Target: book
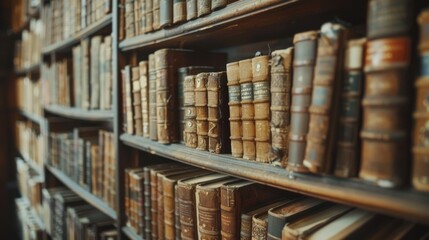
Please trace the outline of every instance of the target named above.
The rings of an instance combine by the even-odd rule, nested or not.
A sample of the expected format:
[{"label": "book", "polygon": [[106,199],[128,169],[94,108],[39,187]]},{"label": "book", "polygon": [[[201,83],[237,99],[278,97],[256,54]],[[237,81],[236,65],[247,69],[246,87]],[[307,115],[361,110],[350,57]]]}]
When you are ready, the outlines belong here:
[{"label": "book", "polygon": [[145,27],[145,32],[149,32],[153,31],[153,0],[145,0],[145,20],[146,18]]},{"label": "book", "polygon": [[186,20],[191,20],[197,18],[197,1],[199,0],[186,0]]},{"label": "book", "polygon": [[101,41],[101,36],[95,36],[91,38],[90,47],[90,55],[91,53],[90,60],[90,74],[91,78],[90,82],[91,84],[90,89],[91,87],[90,100],[90,109],[99,109],[100,105],[100,77],[99,79],[100,74],[99,69],[100,59],[99,57]]},{"label": "book", "polygon": [[149,99],[149,135],[150,139],[156,141],[158,136],[157,131],[157,110],[156,89],[157,79],[155,65],[155,56],[154,54],[150,54],[148,58],[149,76],[149,91],[148,95]]},{"label": "book", "polygon": [[148,100],[149,94],[149,90],[148,61],[140,61],[139,65],[140,79],[139,77],[141,95],[141,99],[142,129],[142,133],[143,137],[149,138],[149,98]]},{"label": "book", "polygon": [[131,66],[127,65],[126,67],[125,65],[124,71],[122,75],[123,86],[125,89],[125,95],[126,113],[126,117],[124,117],[124,121],[126,121],[126,125],[127,129],[126,128],[126,133],[130,134],[134,134],[134,129],[135,131],[134,124],[134,117],[133,119],[134,112],[133,114],[134,109],[132,103],[133,105],[132,92],[132,72],[131,74],[132,69]]},{"label": "book", "polygon": [[289,138],[289,147],[287,167],[288,171],[303,172],[308,171],[303,162],[307,140],[306,136],[308,131],[309,114],[308,109],[311,102],[311,95],[313,83],[314,69],[317,53],[317,47],[318,31],[309,31],[306,32],[295,34],[293,42],[294,42],[293,78],[292,89],[291,120]]},{"label": "book", "polygon": [[254,119],[255,113],[253,102],[254,98],[253,94],[252,73],[252,61],[253,60],[249,59],[239,61],[239,70],[241,98],[241,112],[242,130],[243,154],[243,158],[249,160],[255,160],[256,156],[255,135],[255,123]]},{"label": "book", "polygon": [[133,131],[135,135],[141,136],[143,135],[143,131],[142,126],[143,128],[142,119],[142,112],[141,91],[139,67],[135,66],[131,68],[132,95],[133,115],[133,121],[134,125],[133,127]]},{"label": "book", "polygon": [[137,1],[135,0],[125,0],[125,38],[129,38],[134,36],[136,35],[135,31],[135,27],[134,23],[135,19],[134,14],[134,1]]},{"label": "book", "polygon": [[210,13],[211,11],[211,0],[196,0],[197,2],[197,17],[201,17]]},{"label": "book", "polygon": [[159,0],[160,2],[160,27],[163,28],[167,27],[173,24],[173,0]]},{"label": "book", "polygon": [[195,76],[195,108],[196,116],[195,118],[196,122],[197,144],[196,149],[204,151],[208,151],[208,128],[209,130],[208,121],[208,108],[207,104],[208,102],[207,93],[207,89],[208,79],[209,73],[200,73]]},{"label": "book", "polygon": [[186,20],[187,13],[186,12],[187,8],[186,4],[187,6],[186,0],[175,0],[173,4],[173,23],[176,24],[183,22],[187,21]]},{"label": "book", "polygon": [[239,70],[239,62],[231,62],[226,65],[228,92],[229,117],[230,129],[231,153],[233,157],[241,158],[243,155],[242,129],[241,112],[241,92]]}]

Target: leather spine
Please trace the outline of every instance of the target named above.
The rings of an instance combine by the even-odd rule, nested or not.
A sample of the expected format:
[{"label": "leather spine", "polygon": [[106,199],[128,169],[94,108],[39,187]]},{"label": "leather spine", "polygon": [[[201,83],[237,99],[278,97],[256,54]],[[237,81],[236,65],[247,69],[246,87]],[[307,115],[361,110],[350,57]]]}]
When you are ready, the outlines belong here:
[{"label": "leather spine", "polygon": [[184,114],[185,125],[184,130],[184,138],[186,146],[192,148],[196,148],[198,143],[197,138],[197,130],[195,102],[195,75],[190,75],[185,77],[184,84],[184,109],[185,107]]},{"label": "leather spine", "polygon": [[240,81],[239,70],[239,62],[233,62],[226,65],[227,73],[228,96],[229,100],[228,104],[229,106],[229,114],[230,130],[231,152],[233,157],[241,158],[243,155],[242,129],[241,112],[241,93],[239,79]]},{"label": "leather spine", "polygon": [[271,150],[270,161],[277,166],[286,167],[288,159],[289,136],[290,122],[291,89],[292,83],[292,70],[293,46],[287,49],[274,51],[272,54],[271,63],[271,84],[270,88],[271,92],[271,142]]},{"label": "leather spine", "polygon": [[179,181],[178,185],[179,205],[180,216],[181,234],[180,234],[182,239],[187,240],[196,239],[196,223],[195,198],[195,186],[184,184]]},{"label": "leather spine", "polygon": [[133,99],[134,129],[134,133],[139,136],[142,136],[143,132],[142,129],[142,118],[141,97],[141,90],[139,78],[140,76],[139,71],[139,67],[132,67],[132,85]]},{"label": "leather spine", "polygon": [[208,120],[207,93],[207,84],[209,73],[201,73],[196,75],[195,82],[195,103],[197,130],[197,150],[208,151],[208,123],[207,118]]},{"label": "leather spine", "polygon": [[177,240],[181,240],[181,231],[180,214],[180,207],[178,191],[178,186],[176,183],[174,193],[175,208],[174,212],[175,220],[175,239]]},{"label": "leather spine", "polygon": [[186,0],[186,20],[191,20],[197,18],[197,0]]},{"label": "leather spine", "polygon": [[256,156],[255,135],[255,124],[254,117],[255,113],[253,101],[253,95],[252,72],[252,60],[250,59],[239,61],[239,68],[241,100],[241,109],[242,131],[243,153],[243,158],[249,160],[255,160]]},{"label": "leather spine", "polygon": [[148,62],[149,70],[149,136],[151,140],[157,141],[157,111],[156,92],[156,85],[157,79],[155,65],[155,55],[150,53]]},{"label": "leather spine", "polygon": [[153,0],[145,0],[145,15],[146,21],[145,28],[145,32],[149,32],[153,31]]},{"label": "leather spine", "polygon": [[136,0],[125,0],[125,38],[129,38],[135,36],[134,14],[134,1]]},{"label": "leather spine", "polygon": [[187,21],[186,20],[187,13],[186,12],[186,0],[174,0],[173,11],[173,23],[175,24],[183,22]]},{"label": "leather spine", "polygon": [[198,223],[199,239],[208,239],[212,240],[220,238],[221,225],[220,220],[220,189],[218,188],[207,189],[201,188],[198,185],[196,191],[196,196],[199,200],[197,205],[198,211]]},{"label": "leather spine", "polygon": [[149,105],[148,96],[149,88],[148,81],[148,62],[146,61],[141,61],[139,64],[140,77],[139,82],[140,80],[141,96],[141,103],[142,125],[142,133],[143,137],[149,138]]},{"label": "leather spine", "polygon": [[211,10],[213,11],[227,6],[227,4],[228,4],[234,1],[235,0],[211,0]]},{"label": "leather spine", "polygon": [[263,240],[267,240],[268,228],[267,214],[265,211],[264,213],[258,214],[253,216],[252,221],[252,240],[254,239]]},{"label": "leather spine", "polygon": [[211,11],[211,0],[196,0],[197,2],[197,16],[200,17],[201,17],[210,13]]},{"label": "leather spine", "polygon": [[160,29],[160,1],[162,0],[152,0],[152,17],[153,21],[152,22],[152,26],[153,30],[157,30]]},{"label": "leather spine", "polygon": [[309,115],[308,111],[311,101],[311,96],[314,72],[314,67],[317,54],[317,44],[318,32],[314,31],[309,31],[294,35],[294,42],[293,79],[292,92],[291,115],[291,120],[289,138],[289,149],[287,166],[287,170],[298,172],[307,172],[308,170],[303,164],[307,139],[306,137],[308,130]]}]

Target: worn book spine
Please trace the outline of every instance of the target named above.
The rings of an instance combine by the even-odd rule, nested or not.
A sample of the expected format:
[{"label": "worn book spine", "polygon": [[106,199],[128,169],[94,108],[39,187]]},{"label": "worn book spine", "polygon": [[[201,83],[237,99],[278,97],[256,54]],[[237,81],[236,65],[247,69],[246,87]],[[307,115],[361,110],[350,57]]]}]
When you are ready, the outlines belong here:
[{"label": "worn book spine", "polygon": [[270,161],[269,157],[271,148],[270,145],[270,79],[269,56],[265,55],[266,56],[259,56],[252,58],[252,72],[253,94],[254,114],[255,136],[256,161],[266,163]]},{"label": "worn book spine", "polygon": [[200,17],[209,14],[211,11],[211,0],[196,0],[197,2],[197,17]]},{"label": "worn book spine", "polygon": [[310,114],[309,127],[307,138],[307,143],[304,161],[304,165],[313,173],[330,173],[333,163],[334,148],[336,143],[336,139],[339,111],[338,111],[342,81],[342,69],[341,65],[343,62],[344,48],[346,40],[346,29],[338,24],[327,23],[322,25],[318,47],[318,54],[316,63],[311,105],[309,110]]},{"label": "worn book spine", "polygon": [[195,82],[195,103],[196,117],[197,139],[197,150],[208,151],[208,118],[207,95],[207,84],[209,73],[201,73],[196,75]]},{"label": "worn book spine", "polygon": [[158,210],[157,223],[158,239],[162,240],[165,239],[165,228],[166,228],[164,215],[165,211],[164,196],[163,179],[163,175],[159,174],[157,174],[157,199],[158,203],[157,204]]},{"label": "worn book spine", "polygon": [[254,119],[255,113],[253,102],[253,94],[252,71],[252,61],[253,60],[249,59],[239,61],[239,68],[241,100],[241,109],[242,131],[243,153],[243,158],[249,160],[255,160],[256,156],[255,135],[255,123]]},{"label": "worn book spine", "polygon": [[158,239],[158,214],[159,216],[158,209],[158,183],[157,172],[151,170],[150,175],[151,196],[151,224],[152,228],[151,231],[151,235],[152,239]]},{"label": "worn book spine", "polygon": [[160,2],[160,27],[162,28],[170,26],[173,22],[173,0],[159,0]]},{"label": "worn book spine", "polygon": [[186,0],[172,0],[174,1],[173,10],[173,23],[175,24],[180,23],[186,21],[186,15],[187,17],[186,8]]},{"label": "worn book spine", "polygon": [[227,87],[226,72],[213,72],[209,73],[207,85],[207,91],[208,123],[208,148],[209,152],[218,153],[225,153],[229,149],[229,145],[226,140],[229,135],[229,127],[227,119],[228,114],[227,99]]},{"label": "worn book spine", "polygon": [[[118,5],[120,6],[118,11],[119,19],[119,29],[118,36],[119,40],[123,40],[125,37],[126,16],[125,5],[125,0],[119,0],[119,4]],[[83,24],[82,25],[81,23],[82,27],[84,27]],[[83,16],[83,14],[81,15]],[[81,18],[83,19],[83,17]]]},{"label": "worn book spine", "polygon": [[157,73],[155,67],[155,58],[154,54],[150,54],[149,57],[148,63],[149,71],[149,121],[149,135],[150,139],[155,141],[158,139],[157,128],[157,106],[156,95]]},{"label": "worn book spine", "polygon": [[134,14],[134,1],[136,0],[125,0],[125,38],[129,38],[135,36]]},{"label": "worn book spine", "polygon": [[267,239],[268,231],[268,222],[266,216],[265,218],[261,218],[258,216],[262,215],[266,215],[268,213],[264,213],[257,215],[253,216],[252,221],[252,239],[261,239],[265,240]]},{"label": "worn book spine", "polygon": [[150,168],[146,167],[145,167],[143,171],[144,171],[144,220],[144,233],[143,235],[145,239],[152,239],[151,233],[152,229],[151,222],[151,187],[150,182],[151,184]]},{"label": "worn book spine", "polygon": [[230,130],[231,152],[233,157],[241,158],[243,155],[242,129],[241,110],[241,95],[239,69],[239,62],[227,63],[226,67],[228,91],[228,97]]},{"label": "worn book spine", "polygon": [[179,199],[178,190],[178,186],[177,184],[175,185],[174,194],[175,208],[174,212],[175,222],[175,239],[177,240],[181,240],[181,232],[180,215],[180,210]]},{"label": "worn book spine", "polygon": [[89,68],[90,64],[89,56],[90,50],[90,44],[89,39],[83,39],[85,40],[81,40],[82,54],[82,76],[81,74],[82,80],[82,108],[85,109],[89,109],[90,107],[90,76],[89,78],[90,70]]},{"label": "worn book spine", "polygon": [[153,15],[152,22],[152,26],[153,30],[157,30],[160,29],[160,0],[152,0],[152,17]]},{"label": "worn book spine", "polygon": [[186,0],[186,20],[191,20],[197,18],[197,0]]},{"label": "worn book spine", "polygon": [[240,234],[240,240],[251,240],[252,238],[252,217],[248,215],[244,214],[241,215]]},{"label": "worn book spine", "polygon": [[138,0],[140,1],[139,22],[139,30],[140,34],[142,34],[146,33],[146,0]]},{"label": "worn book spine", "polygon": [[219,188],[210,189],[200,188],[197,185],[196,193],[198,214],[198,233],[199,239],[220,239],[221,235],[220,210],[220,192]]},{"label": "worn book spine", "polygon": [[429,30],[429,10],[424,10],[419,16],[418,21],[420,25],[419,56],[420,54],[420,75],[415,84],[416,90],[416,108],[413,116],[414,120],[413,147],[412,182],[415,189],[427,192],[429,191],[429,161],[427,160],[429,155],[429,137],[427,137],[429,132],[429,73]]},{"label": "worn book spine", "polygon": [[277,166],[286,167],[288,159],[289,143],[290,114],[291,98],[292,74],[293,47],[287,48],[288,49],[274,51],[272,54],[271,63],[271,83],[270,87],[271,93],[271,152],[270,161]]},{"label": "worn book spine", "polygon": [[195,197],[195,186],[184,184],[180,182],[178,184],[178,188],[176,193],[179,197],[179,204],[180,220],[181,230],[180,235],[182,239],[186,240],[190,240],[197,239],[196,230],[197,232],[196,224]]},{"label": "worn book spine", "polygon": [[105,105],[102,109],[112,109],[112,105],[113,93],[112,89],[113,85],[112,60],[112,37],[107,35],[104,39],[105,47],[105,70],[104,68],[105,74],[105,80],[104,78],[105,84],[105,88],[104,92],[105,96]]},{"label": "worn book spine", "polygon": [[406,164],[408,144],[408,131],[409,122],[408,117],[410,84],[408,80],[409,76],[408,68],[410,63],[411,45],[411,41],[409,37],[395,37],[368,41],[366,50],[365,65],[365,86],[363,102],[363,117],[361,135],[362,144],[361,163],[359,177],[380,186],[389,188],[401,185],[404,181],[404,177],[406,169]]},{"label": "worn book spine", "polygon": [[311,102],[311,95],[313,83],[314,67],[317,54],[317,45],[318,31],[309,31],[304,33],[295,34],[294,39],[293,82],[292,88],[291,119],[289,138],[289,149],[287,167],[288,171],[303,172],[308,171],[303,162],[307,140],[306,136],[308,131],[309,114],[308,109]]},{"label": "worn book spine", "polygon": [[354,40],[349,40],[346,52],[344,66],[343,86],[341,96],[341,108],[337,147],[334,174],[339,177],[354,177],[357,175],[357,171],[359,160],[359,136],[360,110],[361,96],[363,84],[363,64],[366,39],[358,39]]},{"label": "worn book spine", "polygon": [[132,87],[131,72],[131,68],[128,64],[124,69],[125,73],[124,75],[125,87],[126,97],[125,102],[126,100],[126,122],[127,120],[126,126],[127,128],[126,133],[131,134],[135,133],[134,132],[134,128],[133,109],[134,111],[132,104]]},{"label": "worn book spine", "polygon": [[153,0],[145,0],[145,20],[146,18],[145,27],[145,32],[149,32],[153,31]]},{"label": "worn book spine", "polygon": [[176,181],[164,177],[162,181],[163,185],[163,199],[164,205],[163,203],[164,213],[163,219],[164,221],[164,235],[166,240],[175,240],[176,236],[175,226],[175,191]]},{"label": "worn book spine", "polygon": [[132,67],[132,87],[133,97],[132,95],[133,103],[133,108],[134,128],[134,133],[139,136],[142,136],[143,133],[142,128],[142,117],[141,96],[141,90],[139,77],[140,77],[139,71],[139,67],[135,66],[137,67]]},{"label": "worn book spine", "polygon": [[139,77],[141,92],[141,103],[142,125],[142,135],[145,137],[149,138],[149,102],[148,100],[149,92],[148,65],[148,61],[141,61],[139,64],[140,79]]},{"label": "worn book spine", "polygon": [[192,148],[196,148],[198,143],[197,138],[197,125],[196,120],[195,97],[195,75],[190,75],[185,77],[184,82],[184,106],[185,110],[184,117],[185,122],[184,133],[185,146]]},{"label": "worn book spine", "polygon": [[140,0],[134,0],[134,32],[136,36],[140,34],[141,34],[140,29],[141,29],[140,22]]}]

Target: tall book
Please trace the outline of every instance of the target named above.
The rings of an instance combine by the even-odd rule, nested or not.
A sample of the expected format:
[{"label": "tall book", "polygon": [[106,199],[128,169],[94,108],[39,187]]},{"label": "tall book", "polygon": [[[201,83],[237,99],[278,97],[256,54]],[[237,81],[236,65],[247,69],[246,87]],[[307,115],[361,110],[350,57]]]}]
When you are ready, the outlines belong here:
[{"label": "tall book", "polygon": [[163,28],[170,26],[173,22],[173,0],[159,0],[160,2],[160,27]]},{"label": "tall book", "polygon": [[286,49],[273,51],[271,59],[271,82],[270,86],[271,96],[271,155],[269,160],[276,166],[286,167],[288,159],[289,143],[290,116],[291,98],[292,74],[293,47],[291,47]]},{"label": "tall book", "polygon": [[158,139],[157,136],[157,110],[156,89],[157,79],[155,65],[155,56],[154,54],[150,54],[148,58],[149,76],[149,91],[148,95],[149,99],[149,135],[150,139],[155,141]]},{"label": "tall book", "polygon": [[241,94],[239,70],[239,62],[233,62],[226,65],[227,80],[228,90],[228,96],[230,132],[231,152],[233,157],[241,158],[243,155],[242,129],[241,112]]},{"label": "tall book", "polygon": [[364,80],[363,69],[364,51],[366,39],[362,39],[350,40],[347,47],[344,64],[344,69],[343,84],[341,96],[341,108],[337,147],[334,174],[339,177],[355,177],[357,174],[359,159],[359,144],[360,110],[361,96]]},{"label": "tall book", "polygon": [[196,0],[197,2],[197,16],[200,17],[201,17],[210,13],[211,11],[211,0]]},{"label": "tall book", "polygon": [[145,32],[149,32],[153,31],[153,0],[145,0],[145,20],[146,18],[145,27]]},{"label": "tall book", "polygon": [[152,13],[153,19],[152,24],[153,30],[158,30],[160,27],[160,1],[162,0],[152,0]]},{"label": "tall book", "polygon": [[140,76],[139,80],[140,84],[141,102],[142,125],[142,135],[147,138],[149,138],[149,98],[148,100],[149,94],[149,90],[148,61],[141,61],[139,64],[139,68]]},{"label": "tall book", "polygon": [[197,18],[197,0],[186,0],[186,20],[191,20]]},{"label": "tall book", "polygon": [[197,147],[196,149],[204,151],[208,151],[208,110],[207,101],[208,103],[207,94],[207,89],[208,79],[209,73],[199,73],[195,78],[195,101],[196,123],[197,143]]},{"label": "tall book", "polygon": [[173,23],[175,24],[179,23],[187,21],[186,20],[186,15],[187,17],[186,10],[186,0],[176,0],[175,2],[174,0],[173,11]]},{"label": "tall book", "polygon": [[253,60],[249,59],[239,61],[239,68],[241,99],[241,112],[242,130],[243,154],[243,158],[249,160],[255,160],[256,156],[255,135],[255,123],[254,118],[255,112],[253,102],[254,98],[253,94],[252,73],[252,61]]},{"label": "tall book", "polygon": [[125,100],[125,109],[126,113],[124,121],[126,121],[126,133],[131,134],[135,133],[134,132],[133,105],[132,106],[133,101],[132,96],[132,87],[131,66],[127,65],[124,69],[123,71],[124,71],[122,75],[123,79],[122,78],[123,84],[123,88],[125,88],[125,98],[123,101]]},{"label": "tall book", "polygon": [[189,75],[184,78],[183,86],[184,96],[184,120],[185,124],[183,132],[183,139],[187,147],[194,148],[198,147],[197,132],[196,112],[195,101],[196,103],[195,94],[195,75]]},{"label": "tall book", "polygon": [[302,172],[306,172],[307,170],[303,163],[303,162],[307,140],[306,136],[308,131],[309,114],[308,109],[311,102],[311,95],[313,83],[314,67],[317,54],[317,45],[318,31],[309,31],[304,33],[295,34],[293,42],[294,42],[293,78],[291,112],[291,120],[289,138],[289,149],[287,167],[288,171]]},{"label": "tall book", "polygon": [[125,0],[125,38],[129,38],[135,36],[135,29],[134,20],[135,22],[134,15],[134,1],[137,1],[135,0]]},{"label": "tall book", "polygon": [[90,59],[91,65],[90,69],[91,83],[90,108],[93,109],[99,109],[100,105],[100,77],[99,79],[100,74],[99,69],[100,59],[99,57],[101,41],[101,36],[95,36],[91,38],[91,55]]},{"label": "tall book", "polygon": [[77,46],[72,49],[73,58],[73,71],[74,79],[74,106],[80,108],[82,107],[82,55],[82,46]]},{"label": "tall book", "polygon": [[133,132],[137,135],[141,137],[143,133],[142,128],[143,125],[142,122],[141,91],[139,67],[135,66],[131,68],[132,72],[131,76],[132,86],[132,97],[133,113],[134,127],[133,125],[134,130]]},{"label": "tall book", "polygon": [[333,164],[334,148],[336,143],[336,139],[338,119],[339,98],[342,84],[342,65],[344,57],[344,49],[347,36],[346,29],[339,24],[325,23],[321,28],[320,37],[318,47],[318,54],[316,63],[311,105],[309,110],[310,114],[309,128],[305,157],[303,163],[311,172],[318,173],[330,173]]},{"label": "tall book", "polygon": [[106,36],[104,37],[105,49],[105,64],[104,69],[105,79],[102,81],[105,81],[105,89],[103,89],[103,91],[105,95],[104,100],[105,98],[105,106],[102,106],[103,109],[110,109],[112,108],[113,96],[113,71],[112,73],[113,62],[112,53],[113,55],[112,46],[112,36]]}]

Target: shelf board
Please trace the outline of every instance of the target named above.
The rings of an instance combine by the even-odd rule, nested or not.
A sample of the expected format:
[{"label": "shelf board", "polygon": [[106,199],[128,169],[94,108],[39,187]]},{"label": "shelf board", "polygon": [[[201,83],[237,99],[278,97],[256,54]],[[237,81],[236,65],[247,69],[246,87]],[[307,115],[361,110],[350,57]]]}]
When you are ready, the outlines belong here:
[{"label": "shelf board", "polygon": [[357,9],[361,9],[366,10],[366,1],[352,0],[348,1],[330,0],[325,1],[313,0],[268,0],[264,1],[244,0],[231,3],[224,8],[214,11],[207,15],[172,27],[143,34],[133,37],[127,38],[120,42],[119,47],[122,51],[137,49],[145,47],[145,51],[153,51],[163,47],[188,47],[196,48],[200,47],[206,49],[210,47],[230,45],[242,43],[244,39],[260,40],[264,39],[291,36],[297,32],[312,29],[319,29],[322,22],[331,20],[335,17],[343,18],[347,21],[353,21],[357,19],[365,19],[364,11],[359,12]]},{"label": "shelf board", "polygon": [[19,109],[17,110],[20,115],[33,122],[38,124],[40,126],[44,125],[45,119],[41,116],[39,116],[33,113],[26,111],[22,109]]},{"label": "shelf board", "polygon": [[134,240],[143,240],[143,238],[141,236],[137,235],[135,231],[131,228],[127,226],[123,227],[122,226],[122,231],[129,239]]},{"label": "shelf board", "polygon": [[116,220],[117,216],[116,212],[102,200],[85,189],[75,182],[62,172],[59,170],[47,165],[45,165],[46,169],[51,173],[66,186],[90,204],[109,216],[110,217],[115,220]]},{"label": "shelf board", "polygon": [[33,73],[40,72],[40,70],[41,64],[39,63],[35,64],[34,64],[26,68],[20,69],[15,70],[15,74],[19,76],[21,76],[25,75],[29,73]]},{"label": "shelf board", "polygon": [[50,105],[44,107],[44,110],[53,114],[58,115],[64,117],[82,120],[93,121],[109,121],[113,120],[113,111],[109,110],[87,110],[76,108],[59,106],[57,105]]},{"label": "shelf board", "polygon": [[80,40],[88,37],[98,32],[105,27],[112,23],[112,14],[110,14],[105,16],[101,19],[87,27],[73,36],[43,48],[41,52],[45,55],[55,52],[58,52],[63,51],[69,49],[74,45],[80,42]]},{"label": "shelf board", "polygon": [[215,154],[203,151],[192,149],[180,144],[163,145],[146,138],[125,134],[121,134],[120,139],[126,145],[147,152],[198,167],[235,176],[275,187],[308,195],[343,204],[350,205],[385,214],[398,217],[425,224],[429,224],[429,194],[418,192],[411,189],[385,189],[375,186],[367,184],[358,179],[343,179],[327,176],[318,176],[310,174],[303,174],[291,173],[282,168],[272,166],[272,165],[238,159],[226,154]]},{"label": "shelf board", "polygon": [[33,169],[41,176],[42,176],[43,178],[44,174],[43,168],[36,164],[34,160],[27,158],[24,157],[21,152],[18,151],[19,155],[18,159],[19,158],[23,160]]}]

